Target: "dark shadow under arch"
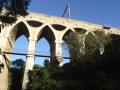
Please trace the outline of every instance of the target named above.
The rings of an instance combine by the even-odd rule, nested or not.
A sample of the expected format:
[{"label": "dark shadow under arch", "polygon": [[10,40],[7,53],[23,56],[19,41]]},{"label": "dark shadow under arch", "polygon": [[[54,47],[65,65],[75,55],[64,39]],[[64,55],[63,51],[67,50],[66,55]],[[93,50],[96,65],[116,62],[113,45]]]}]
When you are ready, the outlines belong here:
[{"label": "dark shadow under arch", "polygon": [[39,27],[44,23],[42,23],[38,21],[34,21],[30,20],[26,22],[28,23],[28,24],[33,27]]},{"label": "dark shadow under arch", "polygon": [[25,35],[27,39],[28,38],[30,37],[30,33],[26,25],[22,22],[21,21],[18,25],[18,30],[16,34],[16,39],[22,35]]},{"label": "dark shadow under arch", "polygon": [[9,38],[12,44],[14,44],[15,40],[17,40],[17,38],[18,38],[22,35],[26,35],[24,36],[28,39],[30,36],[30,32],[27,27],[23,22],[19,22],[18,24],[13,27],[9,33]]},{"label": "dark shadow under arch", "polygon": [[[38,42],[43,36],[50,44],[50,42],[54,42],[55,40],[55,36],[53,32],[49,26],[45,26],[41,31],[41,33],[38,37]],[[39,33],[40,33],[40,32],[39,31]]]},{"label": "dark shadow under arch", "polygon": [[66,31],[62,38],[62,40],[66,41],[66,38],[65,37],[69,35],[69,34],[73,32],[70,28],[69,30]]},{"label": "dark shadow under arch", "polygon": [[81,33],[79,34],[84,34],[88,31],[82,28],[74,28],[75,31]]},{"label": "dark shadow under arch", "polygon": [[52,27],[57,30],[60,31],[64,30],[66,27],[62,25],[57,24],[53,24]]}]

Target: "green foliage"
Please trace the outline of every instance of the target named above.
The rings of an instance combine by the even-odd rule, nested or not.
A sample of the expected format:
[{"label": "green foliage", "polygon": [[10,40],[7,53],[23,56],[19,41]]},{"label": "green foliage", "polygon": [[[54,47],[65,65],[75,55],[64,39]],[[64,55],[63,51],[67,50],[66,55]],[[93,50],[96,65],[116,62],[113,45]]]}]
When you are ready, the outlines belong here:
[{"label": "green foliage", "polygon": [[14,61],[12,61],[12,63],[9,74],[9,90],[21,90],[22,86],[22,83],[24,71],[25,62],[21,59],[17,59]]},{"label": "green foliage", "polygon": [[[96,36],[89,34],[86,36],[85,47],[88,49],[85,49],[85,54],[81,55],[81,56],[74,59],[69,63],[65,64],[64,66],[60,68],[48,67],[40,67],[35,65],[31,77],[30,90],[120,90],[120,51],[120,46],[119,48],[120,42],[120,36],[118,35],[105,35],[104,32],[100,31],[97,31],[95,32]],[[101,55],[100,52],[96,52],[96,51],[100,51],[101,47],[104,47],[104,51]]]},{"label": "green foliage", "polygon": [[120,45],[120,36],[118,35],[112,34],[111,37],[112,41],[111,39],[111,43],[110,41],[109,43],[105,45],[105,51],[104,55],[107,59],[108,57],[108,60],[119,60],[120,58],[120,51],[119,53],[120,49],[119,47]]},{"label": "green foliage", "polygon": [[97,53],[95,54],[100,54],[101,51],[99,51],[103,49],[105,44],[109,43],[111,40],[111,38],[109,34],[107,35],[105,35],[104,31],[100,30],[102,31],[99,30],[94,32],[96,34],[94,35],[91,33],[87,33],[89,34],[85,35],[80,32],[76,32],[72,33],[74,32],[71,33],[67,36],[65,38],[66,41],[65,42],[67,43],[69,51],[70,51],[70,53],[74,58],[79,57],[80,57],[84,54],[92,54]]},{"label": "green foliage", "polygon": [[[48,67],[50,68],[35,66],[35,68],[33,70],[32,75],[30,88],[32,88],[29,90],[119,90],[120,88],[119,83],[120,85],[120,79],[119,77],[120,73],[119,71],[120,69],[113,68],[112,72],[111,69],[111,64],[107,62],[108,61],[101,59],[95,61],[97,62],[91,62],[95,60],[89,60],[91,59],[95,59],[88,56],[89,57],[85,56],[87,58],[79,58],[74,60],[60,68],[56,68]],[[86,61],[84,64],[83,61]],[[113,62],[116,63],[118,62]]]},{"label": "green foliage", "polygon": [[48,59],[45,59],[44,64],[45,67],[50,67],[50,63]]},{"label": "green foliage", "polygon": [[49,74],[46,68],[41,68],[40,66],[36,65],[34,65],[32,72],[31,81],[32,83],[30,85],[31,90],[39,90],[39,88],[44,88],[41,90],[46,90],[45,87],[47,83],[47,81],[49,78]]},{"label": "green foliage", "polygon": [[105,35],[104,31],[98,31],[100,30],[93,32],[96,34],[94,35],[91,33],[90,32],[87,36],[86,34],[85,43],[85,48],[87,53],[89,53],[94,54],[92,53],[100,54],[100,49],[104,48],[104,44],[105,45],[111,41],[111,38],[109,34],[107,35]]},{"label": "green foliage", "polygon": [[111,38],[110,34],[108,34],[106,35],[104,31],[100,30],[102,31],[99,30],[94,32],[97,37],[98,42],[101,46],[101,44],[104,45],[109,44],[107,43],[111,42]]},{"label": "green foliage", "polygon": [[31,0],[0,0],[0,14],[1,12],[0,17],[0,21],[3,23],[10,24],[15,22],[17,18],[17,17],[21,16],[25,16],[28,15],[27,10]]},{"label": "green foliage", "polygon": [[25,61],[21,59],[15,59],[17,60],[11,62],[13,63],[11,64],[13,68],[24,69],[25,67]]},{"label": "green foliage", "polygon": [[51,59],[50,66],[51,67],[55,68],[59,67],[59,62],[56,56],[55,58]]},{"label": "green foliage", "polygon": [[70,52],[74,52],[71,54],[75,54],[73,55],[79,57],[81,56],[82,53],[83,55],[84,47],[84,42],[83,42],[85,35],[80,33],[81,32],[73,32],[75,33],[71,32],[68,36],[65,37],[66,42],[70,51]]},{"label": "green foliage", "polygon": [[[11,74],[9,70],[8,72],[8,85],[10,85],[10,77],[11,79],[10,75],[11,77],[10,73]],[[10,70],[10,67],[11,63],[9,61],[8,63],[8,67]]]}]

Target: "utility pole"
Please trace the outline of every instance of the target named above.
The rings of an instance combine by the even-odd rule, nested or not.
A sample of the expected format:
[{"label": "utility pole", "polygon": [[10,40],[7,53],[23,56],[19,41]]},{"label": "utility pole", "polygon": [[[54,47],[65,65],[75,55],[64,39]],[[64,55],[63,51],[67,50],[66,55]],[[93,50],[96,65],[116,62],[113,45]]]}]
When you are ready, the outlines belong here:
[{"label": "utility pole", "polygon": [[66,8],[62,16],[63,18],[68,8],[69,17],[68,15],[70,21],[70,4],[68,3]]},{"label": "utility pole", "polygon": [[68,2],[68,6],[69,18],[70,20],[70,4]]}]

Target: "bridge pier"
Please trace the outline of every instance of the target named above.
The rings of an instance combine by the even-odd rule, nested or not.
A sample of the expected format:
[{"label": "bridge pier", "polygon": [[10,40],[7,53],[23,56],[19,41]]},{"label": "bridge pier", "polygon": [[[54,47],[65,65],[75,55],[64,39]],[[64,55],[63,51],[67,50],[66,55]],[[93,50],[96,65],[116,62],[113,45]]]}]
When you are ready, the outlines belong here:
[{"label": "bridge pier", "polygon": [[[11,47],[9,40],[8,42],[8,37],[6,37],[2,35],[0,35],[0,50],[1,48],[0,57],[0,61],[1,61],[0,65],[2,65],[0,68],[1,68],[0,77],[0,90],[8,90],[8,73],[9,73],[7,60],[5,59],[2,52],[4,51],[8,51],[12,50],[12,45]],[[10,55],[7,55],[7,58],[10,59]],[[9,48],[9,50],[7,49],[5,48]],[[2,32],[3,34],[3,31]]]},{"label": "bridge pier", "polygon": [[35,56],[33,55],[28,55],[27,57],[26,64],[25,68],[23,81],[22,88],[24,90],[28,87],[29,82],[29,78],[31,74],[32,69],[34,64]]},{"label": "bridge pier", "polygon": [[57,59],[59,63],[59,67],[62,67],[63,65],[62,50],[62,42],[56,42],[56,50],[55,48],[56,55],[56,59]]},{"label": "bridge pier", "polygon": [[29,40],[29,44],[28,53],[30,55],[27,55],[26,60],[26,64],[24,74],[22,88],[23,90],[27,89],[27,88],[29,85],[29,78],[31,74],[31,70],[32,71],[35,59],[35,56],[33,55],[35,50],[36,44],[36,40]]},{"label": "bridge pier", "polygon": [[0,66],[1,70],[0,75],[0,90],[7,90],[8,88],[8,70],[7,65],[5,59],[1,53],[0,55],[0,59],[2,60],[2,64],[0,65],[4,64],[2,65],[4,66]]}]

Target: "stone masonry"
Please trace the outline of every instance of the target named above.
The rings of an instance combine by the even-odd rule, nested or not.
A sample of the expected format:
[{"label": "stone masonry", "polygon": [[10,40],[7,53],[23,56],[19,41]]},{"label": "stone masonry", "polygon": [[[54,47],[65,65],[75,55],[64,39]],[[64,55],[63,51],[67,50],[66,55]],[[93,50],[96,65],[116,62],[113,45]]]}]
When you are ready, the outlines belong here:
[{"label": "stone masonry", "polygon": [[[120,34],[120,29],[111,27],[110,28],[104,27],[101,25],[94,24],[81,21],[71,20],[63,18],[52,16],[40,14],[30,12],[28,16],[24,17],[19,17],[17,21],[13,25],[5,26],[3,30],[1,31],[0,36],[0,47],[2,51],[12,52],[12,50],[14,43],[18,37],[19,38],[21,35],[25,35],[26,37],[29,41],[28,50],[28,54],[30,54],[26,56],[26,65],[24,74],[23,85],[22,84],[23,90],[26,88],[26,84],[28,83],[29,79],[28,80],[28,75],[31,71],[34,64],[35,57],[34,54],[36,47],[37,42],[43,37],[47,40],[50,46],[50,56],[54,57],[58,57],[57,58],[59,62],[59,66],[62,66],[63,64],[61,57],[62,59],[62,40],[64,40],[64,37],[70,33],[68,32],[80,31],[84,31],[86,35],[87,34],[90,33],[94,34],[94,31],[103,29],[105,32],[106,33]],[[7,66],[5,62],[5,58],[4,58],[2,53],[1,52],[0,56],[2,60],[2,63],[5,65],[3,69],[2,67],[2,73],[0,73],[0,90],[7,90],[8,86],[8,70]],[[7,55],[7,57],[10,61],[10,55]]]}]

